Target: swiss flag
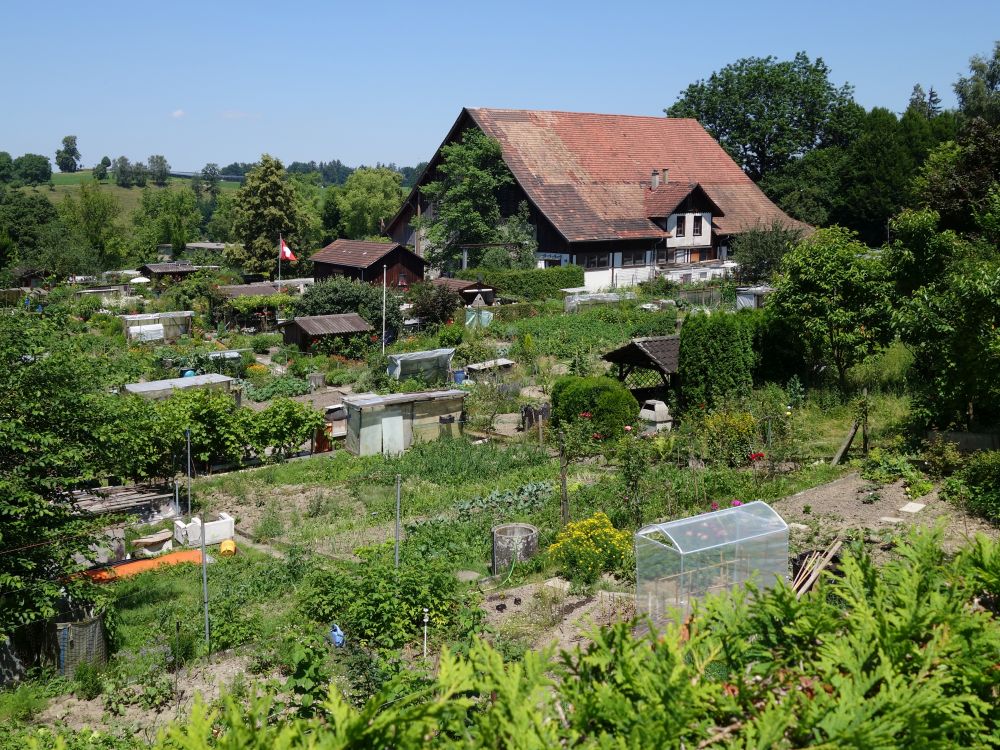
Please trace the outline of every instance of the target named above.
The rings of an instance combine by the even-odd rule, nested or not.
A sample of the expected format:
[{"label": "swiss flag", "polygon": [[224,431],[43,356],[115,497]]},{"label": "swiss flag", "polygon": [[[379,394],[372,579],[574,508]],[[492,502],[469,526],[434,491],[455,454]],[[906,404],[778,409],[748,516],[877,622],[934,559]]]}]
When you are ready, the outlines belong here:
[{"label": "swiss flag", "polygon": [[282,237],[280,242],[279,256],[281,260],[286,260],[294,261],[298,260]]}]

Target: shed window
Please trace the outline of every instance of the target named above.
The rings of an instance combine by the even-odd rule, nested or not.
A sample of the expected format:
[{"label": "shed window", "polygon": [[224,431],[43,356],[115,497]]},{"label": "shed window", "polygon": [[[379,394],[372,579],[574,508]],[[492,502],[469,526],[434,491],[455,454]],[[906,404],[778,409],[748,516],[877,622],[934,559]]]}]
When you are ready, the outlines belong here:
[{"label": "shed window", "polygon": [[702,224],[703,220],[701,214],[697,214],[693,216],[693,221],[692,232],[693,236],[702,236]]},{"label": "shed window", "polygon": [[629,267],[644,266],[646,263],[646,251],[642,250],[635,250],[631,251],[623,251],[622,256],[622,267]]},{"label": "shed window", "polygon": [[677,215],[675,237],[684,237],[686,233],[686,215]]},{"label": "shed window", "polygon": [[597,269],[608,268],[610,265],[608,253],[597,253],[584,256],[584,267],[588,269]]}]

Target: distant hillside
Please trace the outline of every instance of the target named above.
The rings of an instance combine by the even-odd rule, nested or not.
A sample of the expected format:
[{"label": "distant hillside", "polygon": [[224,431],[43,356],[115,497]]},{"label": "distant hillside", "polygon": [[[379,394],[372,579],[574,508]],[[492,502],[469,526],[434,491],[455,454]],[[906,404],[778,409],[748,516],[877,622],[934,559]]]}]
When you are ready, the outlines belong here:
[{"label": "distant hillside", "polygon": [[[44,185],[29,189],[36,190],[40,193],[47,196],[53,203],[58,204],[65,195],[75,192],[79,183],[93,179],[90,170],[82,170],[75,173],[54,173],[52,177],[54,189],[50,189]],[[139,206],[143,187],[121,188],[109,179],[100,182],[102,190],[110,192],[117,197],[121,204],[125,215],[129,215]],[[239,183],[223,181],[220,185],[221,191],[226,192],[234,191],[239,188]],[[191,179],[172,177],[168,180],[170,185],[190,185]],[[150,186],[153,190],[160,189],[154,186]]]}]

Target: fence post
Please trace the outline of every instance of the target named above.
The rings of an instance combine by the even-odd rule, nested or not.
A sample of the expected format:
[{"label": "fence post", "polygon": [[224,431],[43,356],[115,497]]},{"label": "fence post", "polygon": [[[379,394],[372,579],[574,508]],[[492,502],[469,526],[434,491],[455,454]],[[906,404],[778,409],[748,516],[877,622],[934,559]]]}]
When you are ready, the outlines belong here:
[{"label": "fence post", "polygon": [[565,433],[560,429],[559,436],[560,468],[561,494],[561,513],[562,523],[564,526],[568,524],[570,520],[567,485],[567,471],[568,463],[565,442]]},{"label": "fence post", "polygon": [[401,474],[396,474],[396,495],[395,518],[395,544],[394,548],[395,552],[395,566],[398,570],[399,564],[400,534],[401,489]]}]

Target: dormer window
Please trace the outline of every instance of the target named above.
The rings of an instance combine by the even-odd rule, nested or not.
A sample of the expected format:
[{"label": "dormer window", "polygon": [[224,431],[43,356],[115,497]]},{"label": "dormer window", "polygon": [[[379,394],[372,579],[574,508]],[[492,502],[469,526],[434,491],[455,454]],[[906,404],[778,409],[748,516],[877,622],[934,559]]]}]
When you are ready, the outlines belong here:
[{"label": "dormer window", "polygon": [[692,235],[700,237],[702,234],[702,228],[703,218],[700,214],[696,214],[693,219]]},{"label": "dormer window", "polygon": [[677,215],[675,237],[684,237],[686,233],[686,215]]}]

